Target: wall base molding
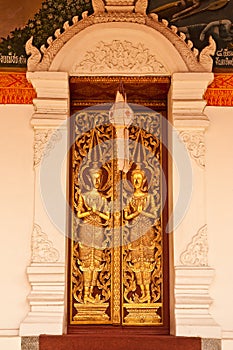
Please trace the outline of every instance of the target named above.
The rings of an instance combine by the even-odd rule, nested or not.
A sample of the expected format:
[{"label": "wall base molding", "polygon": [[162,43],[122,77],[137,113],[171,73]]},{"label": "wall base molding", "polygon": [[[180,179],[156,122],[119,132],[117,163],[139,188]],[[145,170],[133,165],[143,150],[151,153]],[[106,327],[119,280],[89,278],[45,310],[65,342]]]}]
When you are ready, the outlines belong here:
[{"label": "wall base molding", "polygon": [[32,287],[30,294],[28,295],[28,299],[30,306],[30,311],[21,324],[19,332],[21,336],[36,336],[42,334],[63,334],[64,308],[64,300],[65,278],[65,266],[61,263],[33,263],[28,267],[27,272],[30,283]]},{"label": "wall base molding", "polygon": [[221,338],[221,328],[214,320],[209,310],[213,301],[209,293],[209,288],[214,277],[215,270],[207,266],[203,267],[189,266],[175,266],[175,308],[176,330],[176,335],[181,336],[196,336],[206,338]]}]

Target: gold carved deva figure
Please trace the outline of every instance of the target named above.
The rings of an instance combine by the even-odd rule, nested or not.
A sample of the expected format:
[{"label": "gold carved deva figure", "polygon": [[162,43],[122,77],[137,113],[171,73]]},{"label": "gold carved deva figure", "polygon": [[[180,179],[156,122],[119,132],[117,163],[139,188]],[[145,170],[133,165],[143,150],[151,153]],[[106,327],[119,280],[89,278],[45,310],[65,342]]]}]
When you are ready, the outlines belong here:
[{"label": "gold carved deva figure", "polygon": [[104,249],[103,245],[104,239],[104,230],[107,226],[110,218],[110,214],[108,210],[108,204],[106,198],[101,195],[99,191],[101,184],[101,180],[102,174],[100,169],[91,169],[90,173],[91,185],[92,186],[91,190],[81,195],[79,195],[77,215],[80,220],[78,231],[79,249],[79,259],[80,269],[83,273],[83,297],[84,303],[88,302],[93,303],[99,302],[100,298],[98,293],[94,294],[94,289],[97,285],[98,276],[103,266],[103,259]]},{"label": "gold carved deva figure", "polygon": [[154,239],[154,230],[152,226],[155,220],[156,207],[153,199],[153,195],[149,194],[147,190],[145,190],[146,177],[143,171],[139,169],[136,169],[132,172],[131,179],[134,189],[133,195],[128,205],[124,210],[124,219],[127,221],[126,224],[129,230],[129,237],[130,243],[128,244],[129,252],[129,263],[135,275],[137,284],[140,288],[141,294],[139,298],[139,302],[151,302],[150,284],[151,282],[151,272],[153,271],[155,264],[154,250],[155,246],[153,243]]}]

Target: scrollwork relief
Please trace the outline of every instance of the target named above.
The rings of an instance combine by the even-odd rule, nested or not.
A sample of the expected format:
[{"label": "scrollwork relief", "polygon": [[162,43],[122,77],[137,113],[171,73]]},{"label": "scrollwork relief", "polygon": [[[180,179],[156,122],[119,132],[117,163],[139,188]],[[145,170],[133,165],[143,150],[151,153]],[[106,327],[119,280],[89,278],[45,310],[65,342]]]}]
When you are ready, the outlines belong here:
[{"label": "scrollwork relief", "polygon": [[188,244],[186,250],[181,254],[180,259],[182,264],[188,266],[208,266],[208,250],[207,229],[207,225],[205,225],[199,229],[197,234],[193,237],[192,241]]},{"label": "scrollwork relief", "polygon": [[197,165],[204,169],[205,165],[205,152],[204,133],[201,131],[181,131],[180,133],[180,137],[186,146],[192,159],[196,160]]},{"label": "scrollwork relief", "polygon": [[61,132],[58,131],[53,129],[36,129],[34,135],[34,167],[38,166],[43,156],[44,157],[45,157],[49,155],[50,150],[54,148],[56,142],[58,142],[61,138],[62,137]]},{"label": "scrollwork relief", "polygon": [[[163,240],[161,222],[161,175],[158,161],[161,157],[161,145],[159,138],[161,131],[161,117],[160,113],[135,112],[133,125],[129,126],[129,159],[133,159],[127,175],[120,172],[116,161],[109,161],[109,156],[117,154],[117,145],[113,141],[115,134],[115,128],[109,121],[109,113],[97,111],[81,111],[76,114],[74,132],[76,141],[72,147],[72,216],[72,234],[70,263],[72,276],[70,284],[70,305],[73,311],[70,320],[72,324],[87,322],[93,323],[134,324],[158,324],[163,322],[163,288],[164,284],[163,273]],[[121,175],[124,181],[120,186]]]},{"label": "scrollwork relief", "polygon": [[40,226],[36,224],[34,224],[33,232],[32,237],[32,261],[33,263],[44,262],[57,262],[59,259],[59,254],[58,250],[53,247],[53,243],[48,238],[47,234],[43,232]]},{"label": "scrollwork relief", "polygon": [[145,46],[141,43],[134,44],[129,41],[114,40],[109,43],[101,41],[93,51],[87,52],[83,60],[79,63],[73,66],[72,72],[85,73],[94,73],[96,74],[117,72],[126,73],[142,73],[147,74],[151,73],[162,74],[167,74],[167,70],[162,63],[158,61],[156,57],[150,53],[149,49],[144,47]]}]

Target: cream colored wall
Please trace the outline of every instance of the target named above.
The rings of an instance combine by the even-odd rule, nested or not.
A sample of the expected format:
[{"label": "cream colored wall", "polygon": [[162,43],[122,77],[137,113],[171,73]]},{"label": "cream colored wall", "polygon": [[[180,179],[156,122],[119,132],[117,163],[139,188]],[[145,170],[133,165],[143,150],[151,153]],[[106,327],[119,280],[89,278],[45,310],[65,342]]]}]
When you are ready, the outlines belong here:
[{"label": "cream colored wall", "polygon": [[210,120],[210,126],[206,134],[206,144],[207,148],[206,159],[207,220],[209,241],[209,263],[216,271],[215,279],[210,291],[214,302],[211,310],[217,323],[221,324],[223,341],[223,350],[233,350],[233,228],[232,224],[233,216],[233,164],[232,160],[233,154],[233,108],[227,107],[223,108],[219,107],[207,107],[205,111]]},{"label": "cream colored wall", "polygon": [[33,170],[33,131],[30,125],[30,121],[33,110],[32,105],[0,105],[0,151],[1,155],[0,188],[1,197],[0,206],[0,233],[1,237],[0,250],[0,279],[1,286],[0,293],[0,335],[16,335],[21,321],[26,316],[28,309],[28,304],[26,298],[29,291],[29,284],[27,280],[26,269],[30,261],[30,249],[33,218],[33,189],[34,185]]}]

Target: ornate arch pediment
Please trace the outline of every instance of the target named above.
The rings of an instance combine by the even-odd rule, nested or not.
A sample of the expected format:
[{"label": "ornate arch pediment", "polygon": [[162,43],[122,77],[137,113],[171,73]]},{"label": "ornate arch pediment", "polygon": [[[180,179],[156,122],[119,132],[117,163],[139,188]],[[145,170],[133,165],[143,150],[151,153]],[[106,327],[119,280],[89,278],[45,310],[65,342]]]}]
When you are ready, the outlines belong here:
[{"label": "ornate arch pediment", "polygon": [[[178,71],[189,72],[207,72],[212,70],[212,56],[217,48],[214,41],[211,37],[209,45],[200,52],[195,48],[190,40],[174,26],[169,24],[165,19],[159,20],[156,14],[145,15],[145,4],[140,6],[138,1],[135,6],[126,1],[119,2],[118,10],[108,2],[105,8],[101,6],[103,0],[100,0],[97,6],[93,0],[94,15],[89,16],[85,11],[79,21],[77,16],[73,17],[71,26],[67,21],[63,26],[63,33],[59,29],[55,31],[54,36],[47,39],[47,47],[43,44],[40,50],[33,45],[33,38],[30,38],[26,44],[26,52],[30,56],[28,60],[28,71],[67,71],[71,74],[113,74],[117,71],[123,74],[159,74],[171,74]],[[110,66],[106,63],[109,61],[108,54],[114,55],[116,51],[116,44],[125,52],[123,67],[121,55],[115,55],[115,65]],[[101,68],[99,62],[103,61],[105,69]],[[136,33],[141,33],[140,39]],[[131,29],[131,36],[128,34]],[[134,63],[131,62],[134,56]],[[128,50],[132,50],[131,55]]]}]

